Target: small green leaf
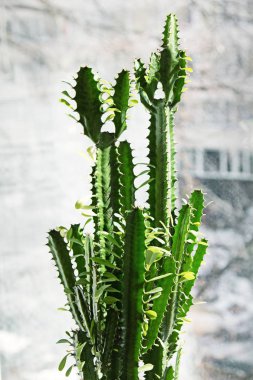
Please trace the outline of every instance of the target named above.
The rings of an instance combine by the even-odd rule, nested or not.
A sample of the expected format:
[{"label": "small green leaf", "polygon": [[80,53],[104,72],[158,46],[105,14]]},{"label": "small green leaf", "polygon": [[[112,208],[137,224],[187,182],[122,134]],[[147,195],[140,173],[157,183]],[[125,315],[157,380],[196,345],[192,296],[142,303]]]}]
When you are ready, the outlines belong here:
[{"label": "small green leaf", "polygon": [[84,224],[84,228],[85,227],[92,221],[92,217],[88,217],[88,218]]},{"label": "small green leaf", "polygon": [[135,189],[138,190],[150,183],[155,179],[153,178],[151,178],[149,179],[144,182],[139,186]]},{"label": "small green leaf", "polygon": [[116,246],[120,248],[120,245],[112,235],[107,232],[103,231],[99,233],[102,235],[109,241]]},{"label": "small green leaf", "polygon": [[115,266],[109,261],[108,260],[97,257],[93,257],[95,258],[92,258],[92,261],[98,264],[100,264],[113,269],[120,269]]},{"label": "small green leaf", "polygon": [[77,346],[76,353],[77,359],[80,360],[80,357],[84,348],[86,344],[86,342],[82,343],[84,344],[80,344]]},{"label": "small green leaf", "polygon": [[71,114],[67,114],[67,116],[68,116],[74,120],[74,121],[78,122],[80,121]]},{"label": "small green leaf", "polygon": [[202,240],[198,242],[198,245],[208,246],[208,243],[205,241]]},{"label": "small green leaf", "polygon": [[67,232],[66,236],[69,241],[71,237],[73,232],[71,227]]},{"label": "small green leaf", "polygon": [[65,293],[68,294],[73,294],[73,291],[72,293],[71,289],[65,287],[64,290]]},{"label": "small green leaf", "polygon": [[58,369],[60,371],[62,371],[64,368],[66,364],[67,358],[69,355],[68,353],[65,357],[64,355],[64,357],[59,364]]},{"label": "small green leaf", "polygon": [[107,304],[109,304],[109,305],[117,302],[118,301],[120,300],[115,297],[109,296],[108,296],[104,298],[104,302]]},{"label": "small green leaf", "polygon": [[94,206],[90,205],[85,205],[82,200],[77,200],[75,204],[75,208],[78,209],[91,210],[95,207]]},{"label": "small green leaf", "polygon": [[138,105],[138,100],[136,99],[131,98],[129,101],[129,104],[128,102],[129,107],[132,107],[136,105],[137,103]]},{"label": "small green leaf", "polygon": [[108,115],[104,121],[105,124],[106,122],[114,119],[115,115],[116,114],[112,113]]},{"label": "small green leaf", "polygon": [[148,280],[145,281],[147,282],[157,281],[157,280],[173,275],[171,274],[173,273],[168,273],[166,274],[154,277]]},{"label": "small green leaf", "polygon": [[153,246],[149,246],[148,249],[150,251],[154,253],[158,253],[159,255],[159,253],[163,254],[164,253],[168,253],[168,251],[160,247]]},{"label": "small green leaf", "polygon": [[180,273],[180,277],[181,275],[184,279],[188,280],[192,280],[195,279],[195,274],[193,272],[187,271],[189,272],[184,272]]},{"label": "small green leaf", "polygon": [[162,292],[163,288],[161,287],[157,287],[147,292],[144,293],[146,294],[152,294],[160,292]]},{"label": "small green leaf", "polygon": [[71,373],[72,370],[74,366],[73,364],[72,366],[70,366],[66,372],[65,376],[68,377]]},{"label": "small green leaf", "polygon": [[153,310],[147,310],[149,311],[145,311],[145,314],[151,319],[156,319],[157,317],[157,313]]},{"label": "small green leaf", "polygon": [[97,303],[99,299],[104,292],[109,286],[110,288],[110,285],[102,285],[100,288],[96,289],[95,295],[95,299]]},{"label": "small green leaf", "polygon": [[146,252],[145,263],[147,271],[149,270],[152,264],[160,259],[161,259],[162,255],[163,254],[154,253],[151,251],[149,250]]},{"label": "small green leaf", "polygon": [[143,373],[149,371],[151,371],[152,370],[154,366],[153,365],[148,363],[149,364],[146,364],[138,368],[139,373]]},{"label": "small green leaf", "polygon": [[149,297],[147,301],[145,301],[145,303],[149,303],[154,300],[160,297],[161,296],[161,292],[159,292],[154,294],[150,297]]},{"label": "small green leaf", "polygon": [[61,339],[55,343],[57,344],[66,343],[71,345],[71,342],[69,340],[65,339]]},{"label": "small green leaf", "polygon": [[60,102],[69,107],[72,109],[74,108],[72,106],[66,99],[62,98],[63,99],[59,99],[59,103]]},{"label": "small green leaf", "polygon": [[68,92],[69,91],[64,90],[63,92],[62,90],[62,94],[72,99],[72,98]]},{"label": "small green leaf", "polygon": [[[80,285],[85,286],[87,285],[87,280],[85,279],[80,279],[76,281],[76,285]],[[79,276],[82,276],[80,275],[84,276],[84,274],[80,274]],[[87,275],[85,271],[85,277]]]},{"label": "small green leaf", "polygon": [[[83,243],[77,239],[75,238],[71,238],[70,237],[69,242],[75,243],[83,247]],[[79,254],[81,255],[77,255],[74,257],[80,257],[84,255]]]},{"label": "small green leaf", "polygon": [[104,275],[106,277],[109,279],[115,280],[116,281],[120,281],[118,277],[117,277],[112,273],[108,272],[105,272]]}]

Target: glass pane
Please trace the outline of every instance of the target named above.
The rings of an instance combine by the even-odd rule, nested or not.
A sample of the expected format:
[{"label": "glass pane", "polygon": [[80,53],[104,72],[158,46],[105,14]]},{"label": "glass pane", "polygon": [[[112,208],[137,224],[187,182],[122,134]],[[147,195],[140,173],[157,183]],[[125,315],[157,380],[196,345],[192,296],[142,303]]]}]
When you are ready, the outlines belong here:
[{"label": "glass pane", "polygon": [[218,172],[220,169],[220,152],[216,150],[205,150],[204,153],[204,170],[208,172]]}]

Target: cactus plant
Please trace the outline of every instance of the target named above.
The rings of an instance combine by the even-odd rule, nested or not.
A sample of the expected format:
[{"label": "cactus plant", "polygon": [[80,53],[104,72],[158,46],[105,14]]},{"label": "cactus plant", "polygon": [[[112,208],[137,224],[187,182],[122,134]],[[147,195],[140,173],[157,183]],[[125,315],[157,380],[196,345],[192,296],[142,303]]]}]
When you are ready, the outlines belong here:
[{"label": "cactus plant", "polygon": [[[73,225],[68,229],[61,227],[49,232],[48,244],[67,298],[67,307],[76,323],[74,329],[67,333],[67,338],[58,341],[69,345],[68,352],[59,365],[59,369],[63,371],[68,355],[73,356],[81,379],[88,380],[136,380],[140,378],[170,380],[177,379],[181,349],[179,343],[180,331],[193,300],[191,292],[207,247],[207,240],[198,236],[204,205],[203,193],[196,189],[178,212],[176,205],[176,185],[174,127],[174,117],[190,69],[187,65],[189,58],[179,47],[177,18],[171,14],[166,19],[161,49],[151,55],[150,62],[147,68],[141,60],[135,61],[135,78],[131,78],[129,72],[124,70],[119,73],[113,86],[100,78],[88,67],[80,68],[75,79],[73,98],[66,90],[63,94],[71,100],[63,99],[64,103],[71,107],[71,101],[75,101],[74,112],[79,115],[78,122],[82,125],[84,134],[92,140],[96,150],[96,156],[91,175],[92,198],[89,206],[78,203],[77,207],[92,210],[92,217],[83,225]],[[134,93],[137,89],[141,102],[150,114],[150,124],[148,130],[148,160],[144,172],[149,177],[145,183],[148,194],[148,206],[141,208],[135,206],[136,179],[132,148],[129,142],[122,139],[121,135],[127,129],[127,112],[136,102]],[[86,233],[86,225],[92,218],[94,230],[92,235]],[[113,124],[113,132],[106,131],[104,127],[109,119]],[[70,375],[73,365],[67,370],[66,375]]]}]

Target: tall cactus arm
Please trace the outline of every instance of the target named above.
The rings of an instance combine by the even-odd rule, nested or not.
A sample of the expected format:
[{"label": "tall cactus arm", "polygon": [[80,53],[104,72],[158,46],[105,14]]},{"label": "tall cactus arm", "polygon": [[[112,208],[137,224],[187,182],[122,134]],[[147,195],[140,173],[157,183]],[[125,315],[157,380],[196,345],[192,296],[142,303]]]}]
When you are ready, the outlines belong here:
[{"label": "tall cactus arm", "polygon": [[205,239],[201,239],[194,255],[192,264],[191,269],[191,270],[195,276],[195,278],[186,282],[184,289],[184,290],[186,294],[190,294],[191,291],[194,284],[199,271],[200,267],[202,263],[207,250],[208,244],[207,240]]},{"label": "tall cactus arm", "polygon": [[75,277],[71,261],[70,256],[69,250],[67,249],[67,245],[64,240],[59,231],[51,230],[48,235],[48,245],[56,265],[59,273],[59,277],[62,284],[66,289],[73,290],[75,283]]},{"label": "tall cactus arm", "polygon": [[95,208],[96,215],[95,222],[95,241],[100,243],[100,256],[105,259],[105,255],[106,240],[103,234],[99,234],[99,232],[113,232],[112,214],[112,210],[110,202],[111,188],[111,177],[110,156],[111,146],[103,149],[98,148],[96,156],[96,162],[93,185],[93,204]]},{"label": "tall cactus arm", "polygon": [[191,204],[192,208],[191,229],[190,227],[191,235],[191,239],[193,241],[188,243],[187,249],[188,255],[192,253],[193,250],[195,245],[196,235],[198,233],[202,218],[204,206],[204,195],[202,191],[200,190],[197,190],[193,191],[190,197],[189,202]]},{"label": "tall cactus arm", "polygon": [[178,28],[178,22],[177,18],[175,14],[169,14],[166,18],[163,35],[162,40],[162,44],[163,48],[168,48],[170,49],[172,61],[175,61],[177,58],[179,45]]},{"label": "tall cactus arm", "polygon": [[[103,379],[118,379],[120,368],[120,354],[121,350],[119,337],[121,332],[121,326],[119,322],[122,305],[121,302],[122,295],[121,290],[121,281],[113,281],[112,286],[107,288],[109,295],[111,290],[113,291],[112,296],[116,295],[118,300],[113,306],[108,308],[106,317],[103,344],[102,365],[104,369],[104,375]],[[120,178],[118,155],[116,147],[112,145],[110,158],[111,160],[111,206],[113,210],[113,221],[121,223],[120,218],[118,220],[118,216],[120,213],[120,183],[119,176]],[[117,267],[113,271],[114,279],[122,277],[122,263],[123,243],[122,238],[118,238],[119,231],[118,224],[115,224],[113,234],[114,234],[112,248],[115,256],[114,259],[114,263]],[[108,279],[108,284],[110,279]]]},{"label": "tall cactus arm", "polygon": [[173,237],[172,250],[172,255],[176,261],[177,265],[177,268],[175,280],[172,296],[169,302],[168,309],[165,315],[163,326],[163,331],[162,333],[163,337],[163,341],[167,341],[168,337],[172,333],[175,320],[177,298],[178,296],[179,276],[182,269],[182,265],[186,249],[190,223],[191,213],[192,210],[190,205],[187,204],[182,207],[180,211],[176,227],[175,228],[175,233]]},{"label": "tall cactus arm", "polygon": [[138,88],[142,102],[150,111],[156,104],[155,92],[157,88],[158,82],[160,82],[164,92],[164,96],[163,100],[165,105],[169,106],[172,110],[180,100],[186,80],[187,72],[193,71],[187,67],[187,62],[190,58],[186,56],[185,52],[179,49],[179,42],[177,20],[175,15],[171,14],[167,17],[164,29],[162,46],[162,50],[157,53],[153,53],[151,56],[149,68],[147,70],[141,60],[135,60],[135,74]]},{"label": "tall cactus arm", "polygon": [[176,73],[173,72],[178,63],[179,46],[178,29],[176,16],[174,14],[170,14],[167,18],[165,24],[163,36],[163,41],[161,54],[160,67],[160,77],[164,92],[167,99],[169,98],[170,92],[172,88],[174,79]]},{"label": "tall cactus arm", "polygon": [[160,296],[154,300],[152,310],[157,314],[156,318],[151,320],[149,324],[148,331],[143,343],[144,348],[144,352],[147,352],[152,347],[156,340],[158,335],[159,329],[161,325],[171,292],[172,290],[176,267],[173,257],[167,257],[164,261],[163,268],[159,272],[159,276],[165,276],[167,273],[170,276],[162,278],[156,282],[156,287],[162,288],[162,292]]},{"label": "tall cactus arm", "polygon": [[96,144],[98,143],[101,129],[102,127],[102,120],[101,120],[103,113],[101,108],[102,106],[102,101],[101,97],[102,93],[99,89],[99,81],[95,77],[93,73],[91,68],[87,67],[82,67],[77,74],[76,83],[74,87],[75,93],[74,99],[76,103],[76,111],[80,117],[80,122],[83,126],[84,130],[84,134],[91,138],[92,141]]},{"label": "tall cactus arm", "polygon": [[75,277],[67,245],[64,240],[59,231],[51,230],[48,235],[48,245],[51,253],[55,262],[59,274],[59,278],[64,288],[71,311],[74,319],[79,327],[79,328],[83,330],[82,318],[75,302],[74,288],[75,286]]},{"label": "tall cactus arm", "polygon": [[126,122],[127,112],[129,107],[130,89],[130,75],[128,71],[122,70],[118,75],[116,79],[116,83],[114,87],[114,93],[112,98],[116,108],[115,117],[114,115],[115,135],[117,139],[127,127]]},{"label": "tall cactus arm", "polygon": [[173,119],[173,113],[160,101],[155,109],[151,114],[149,133],[148,139],[149,141],[150,179],[152,180],[150,183],[148,192],[149,196],[150,212],[151,215],[154,219],[154,225],[159,226],[161,222],[169,226],[170,217],[174,207],[175,197],[175,172],[174,157],[175,153],[174,148]]},{"label": "tall cactus arm", "polygon": [[120,209],[123,216],[127,211],[131,210],[134,204],[135,200],[135,189],[134,184],[135,176],[133,170],[134,169],[133,160],[132,150],[130,144],[126,141],[122,141],[124,142],[120,142],[118,149],[119,160],[120,182]]},{"label": "tall cactus arm", "polygon": [[147,379],[151,380],[153,375],[162,377],[166,369],[167,361],[167,355],[168,345],[167,341],[169,336],[173,330],[175,319],[176,309],[176,305],[178,294],[179,276],[187,238],[190,220],[191,210],[190,205],[184,205],[180,211],[176,227],[175,228],[175,233],[173,237],[172,252],[171,251],[172,257],[175,261],[176,265],[176,269],[173,278],[173,287],[171,288],[169,304],[168,303],[168,299],[163,301],[162,306],[163,310],[163,319],[159,334],[162,342],[157,342],[158,344],[153,346],[146,356],[146,360],[149,360],[154,366],[152,371],[147,374]]},{"label": "tall cactus arm", "polygon": [[165,100],[167,105],[172,109],[180,101],[186,77],[186,72],[192,70],[187,67],[187,61],[188,57],[186,56],[185,52],[179,49],[178,24],[177,18],[174,14],[170,14],[166,20],[163,36],[163,41],[161,54],[160,61],[160,80],[162,84],[163,90],[165,94]]},{"label": "tall cactus arm", "polygon": [[170,359],[176,350],[180,332],[182,328],[183,324],[182,323],[188,312],[193,303],[193,298],[190,293],[195,283],[201,264],[203,261],[208,245],[206,239],[202,239],[199,244],[194,255],[191,267],[191,271],[194,275],[194,278],[185,282],[183,287],[181,296],[183,301],[178,309],[177,316],[176,325],[172,334],[169,340],[168,360]]},{"label": "tall cactus arm", "polygon": [[[181,272],[186,273],[190,273],[193,277],[193,279],[184,281],[180,286],[180,291],[178,291],[178,295],[175,303],[176,305],[176,317],[174,320],[174,327],[168,339],[168,359],[170,359],[176,350],[178,338],[183,325],[183,321],[192,305],[192,297],[190,293],[196,279],[201,263],[206,252],[207,245],[207,241],[204,239],[197,243],[197,236],[203,212],[204,204],[204,199],[202,191],[196,189],[191,195],[189,202],[191,209],[191,213],[188,236],[187,242],[181,266]],[[192,256],[194,248],[198,244],[196,251]]]},{"label": "tall cactus arm", "polygon": [[[81,67],[75,79],[76,83],[73,87],[75,94],[72,98],[66,90],[62,93],[76,103],[76,107],[72,106],[66,99],[61,99],[62,102],[80,115],[78,121],[75,116],[71,115],[75,120],[82,124],[84,133],[100,148],[105,148],[111,145],[122,133],[126,128],[126,121],[127,111],[129,107],[130,89],[130,76],[128,71],[124,70],[120,73],[116,79],[116,83],[114,87],[109,83],[100,79],[93,73],[91,68],[87,67]],[[102,127],[107,120],[114,120],[115,132],[102,132]]]},{"label": "tall cactus arm", "polygon": [[123,264],[123,296],[122,300],[123,314],[123,335],[122,371],[120,379],[123,380],[138,380],[138,363],[141,346],[142,324],[143,313],[142,304],[144,281],[145,227],[143,214],[140,209],[135,209],[129,213],[126,223],[126,231]]}]

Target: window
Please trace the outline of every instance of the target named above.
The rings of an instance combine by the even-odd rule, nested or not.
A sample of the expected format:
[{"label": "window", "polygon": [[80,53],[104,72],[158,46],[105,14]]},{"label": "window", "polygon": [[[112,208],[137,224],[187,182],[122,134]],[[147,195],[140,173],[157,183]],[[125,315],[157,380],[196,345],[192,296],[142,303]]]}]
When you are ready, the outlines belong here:
[{"label": "window", "polygon": [[205,150],[204,153],[204,171],[211,172],[218,172],[220,169],[220,152],[217,150]]},{"label": "window", "polygon": [[250,157],[250,173],[253,174],[253,154],[251,154]]}]

